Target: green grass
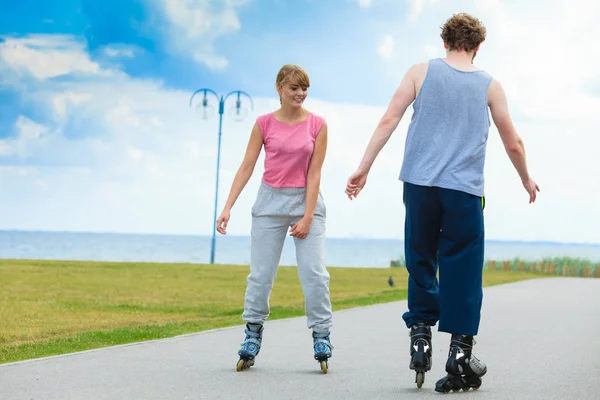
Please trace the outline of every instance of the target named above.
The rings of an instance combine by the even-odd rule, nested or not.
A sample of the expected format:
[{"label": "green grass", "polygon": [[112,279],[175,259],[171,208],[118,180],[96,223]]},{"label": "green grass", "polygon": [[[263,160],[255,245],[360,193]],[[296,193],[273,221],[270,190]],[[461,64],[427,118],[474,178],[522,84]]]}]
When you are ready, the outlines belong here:
[{"label": "green grass", "polygon": [[526,271],[541,272],[552,275],[587,277],[600,277],[600,261],[595,261],[585,258],[561,257],[548,257],[534,261],[517,258],[509,260],[498,261],[490,260],[486,261],[485,268],[492,269],[503,270],[507,268],[512,271],[522,270]]},{"label": "green grass", "polygon": [[[28,260],[0,260],[0,362],[3,363],[160,338],[242,324],[241,318],[248,266],[151,263],[120,263]],[[331,275],[331,295],[334,311],[365,305],[402,300],[407,297],[406,272],[405,268],[328,268]],[[296,267],[280,267],[271,297],[271,320],[304,315],[304,302]],[[484,285],[488,286],[545,276],[537,272],[508,272],[485,270]],[[391,274],[397,284],[394,288],[388,287],[387,280]]]}]

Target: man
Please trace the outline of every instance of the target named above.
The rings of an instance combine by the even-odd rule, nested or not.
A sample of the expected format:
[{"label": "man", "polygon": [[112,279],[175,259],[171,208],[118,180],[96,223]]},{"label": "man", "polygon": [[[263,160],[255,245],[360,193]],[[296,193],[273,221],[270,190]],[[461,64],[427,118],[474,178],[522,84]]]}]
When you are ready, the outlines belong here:
[{"label": "man", "polygon": [[[484,258],[484,224],[483,211],[485,204],[483,174],[488,133],[490,124],[488,108],[509,157],[520,178],[532,204],[540,187],[529,176],[523,142],[513,126],[502,85],[488,74],[473,65],[473,60],[486,36],[486,29],[480,21],[472,16],[463,13],[454,15],[442,26],[441,36],[447,53],[446,57],[414,65],[408,70],[374,132],[356,172],[348,179],[346,193],[351,200],[364,188],[372,164],[401,120],[408,106],[414,101],[414,112],[407,134],[404,157],[399,179],[403,182],[403,199],[406,210],[405,229],[405,256],[408,273],[408,310],[403,316],[411,338],[411,369],[415,370],[417,387],[421,388],[425,372],[431,369],[431,327],[439,322],[438,330],[451,334],[449,355],[446,365],[447,376],[436,382],[436,392],[478,389],[488,368],[472,354],[473,338],[478,332],[482,299],[482,273]],[[439,283],[436,276],[439,264]]]}]

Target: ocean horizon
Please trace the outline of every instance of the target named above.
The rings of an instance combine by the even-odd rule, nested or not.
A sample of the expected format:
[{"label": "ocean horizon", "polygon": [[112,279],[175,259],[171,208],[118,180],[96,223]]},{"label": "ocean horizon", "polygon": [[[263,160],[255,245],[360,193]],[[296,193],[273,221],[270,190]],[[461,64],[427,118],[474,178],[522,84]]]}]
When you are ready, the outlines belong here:
[{"label": "ocean horizon", "polygon": [[[209,263],[212,237],[207,235],[139,233],[6,230],[0,230],[0,259],[28,259],[137,262]],[[389,267],[391,261],[405,258],[402,239],[387,238],[343,237],[328,237],[326,241],[326,266],[351,267]],[[511,260],[517,258],[529,261],[534,261],[546,258],[563,257],[587,259],[593,262],[600,262],[600,244],[590,243],[567,243],[563,242],[500,240],[491,239],[486,241],[485,258],[489,260]],[[216,239],[215,263],[245,265],[250,263],[250,236],[218,235]],[[296,265],[294,242],[291,237],[287,237],[283,249],[280,265]]]}]

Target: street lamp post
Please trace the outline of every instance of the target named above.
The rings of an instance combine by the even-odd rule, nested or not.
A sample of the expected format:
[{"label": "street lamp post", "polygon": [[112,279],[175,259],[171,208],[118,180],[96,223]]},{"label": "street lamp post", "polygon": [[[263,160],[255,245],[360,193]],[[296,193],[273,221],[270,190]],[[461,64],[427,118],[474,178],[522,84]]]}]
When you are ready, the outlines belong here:
[{"label": "street lamp post", "polygon": [[214,97],[218,103],[219,122],[217,156],[216,181],[214,209],[213,228],[211,244],[211,250],[210,263],[214,265],[216,241],[216,228],[218,200],[219,178],[222,129],[223,117],[225,110],[225,104],[230,96],[236,96],[235,106],[230,110],[232,118],[237,121],[241,121],[245,118],[246,108],[242,108],[242,98],[244,97],[249,100],[251,111],[253,108],[253,102],[251,96],[244,92],[239,90],[233,91],[224,96],[218,94],[211,89],[203,88],[195,91],[190,98],[190,105],[192,107],[195,95],[202,94],[202,98],[201,103],[197,104],[195,108],[201,114],[203,119],[207,119],[211,118],[214,107],[210,106],[210,97]]}]

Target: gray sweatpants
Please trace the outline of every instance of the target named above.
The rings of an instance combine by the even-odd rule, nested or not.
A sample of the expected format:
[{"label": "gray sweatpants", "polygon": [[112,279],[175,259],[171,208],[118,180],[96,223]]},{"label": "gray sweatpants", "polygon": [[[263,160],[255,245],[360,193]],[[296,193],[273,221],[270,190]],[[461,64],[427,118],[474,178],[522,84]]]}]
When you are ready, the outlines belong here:
[{"label": "gray sweatpants", "polygon": [[[261,183],[255,203],[252,208],[251,251],[250,273],[247,279],[247,286],[244,305],[243,320],[248,323],[264,323],[270,314],[269,300],[286,236],[290,228],[303,217],[305,209],[306,188],[275,188]],[[312,223],[309,233],[305,239],[294,238],[298,271],[305,300],[305,308],[308,328],[316,332],[327,332],[332,325],[332,311],[329,288],[330,276],[325,267],[325,230],[326,208],[320,193],[319,194]]]}]

